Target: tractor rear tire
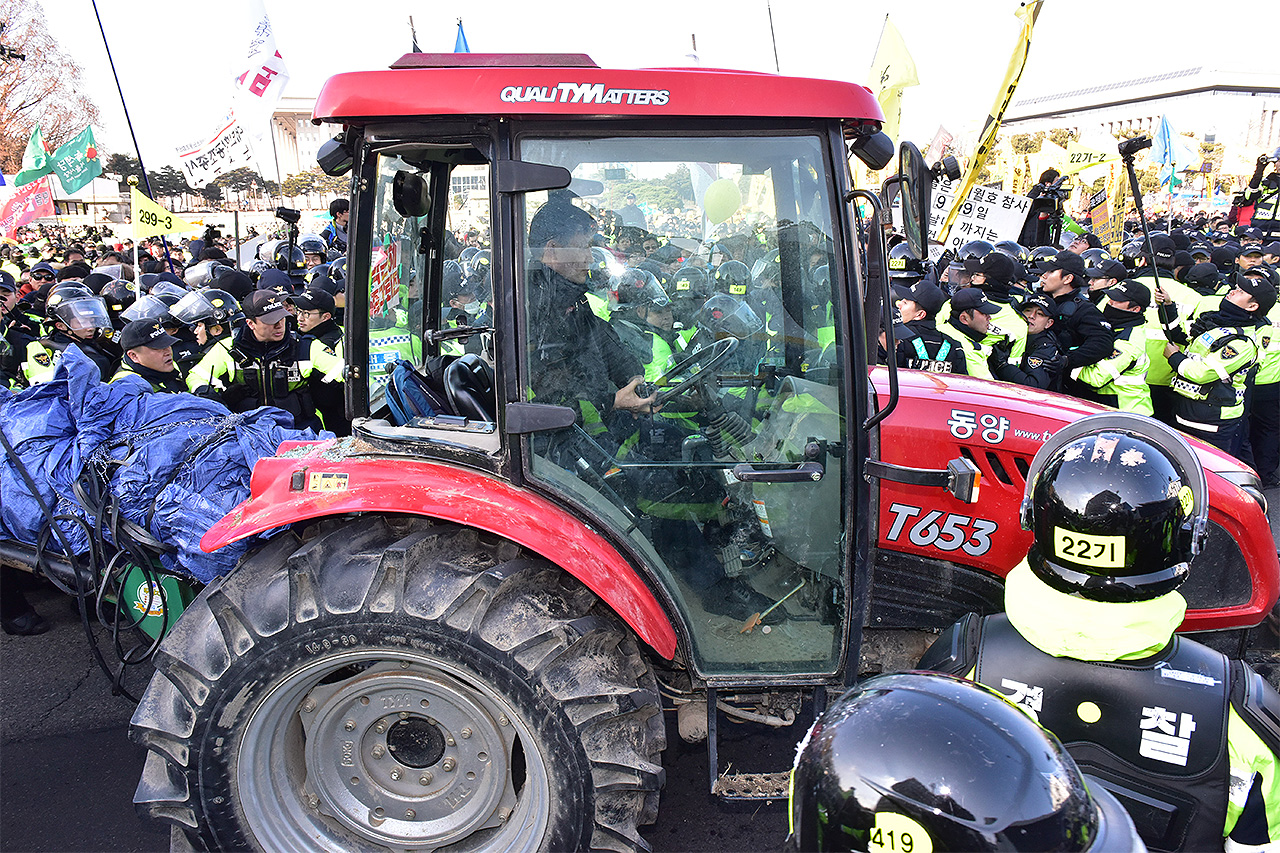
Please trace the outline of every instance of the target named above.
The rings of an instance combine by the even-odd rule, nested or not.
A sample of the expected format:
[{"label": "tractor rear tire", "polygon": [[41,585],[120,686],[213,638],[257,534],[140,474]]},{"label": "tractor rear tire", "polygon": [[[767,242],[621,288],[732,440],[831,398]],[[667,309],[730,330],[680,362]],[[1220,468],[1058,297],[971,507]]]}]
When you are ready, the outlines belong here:
[{"label": "tractor rear tire", "polygon": [[665,736],[656,680],[629,629],[593,593],[566,573],[507,540],[411,516],[369,516],[310,527],[305,542],[292,532],[282,534],[199,594],[155,656],[157,671],[132,719],[132,736],[150,750],[134,800],[140,813],[175,824],[196,849],[317,850],[649,850],[637,827],[656,819]]}]

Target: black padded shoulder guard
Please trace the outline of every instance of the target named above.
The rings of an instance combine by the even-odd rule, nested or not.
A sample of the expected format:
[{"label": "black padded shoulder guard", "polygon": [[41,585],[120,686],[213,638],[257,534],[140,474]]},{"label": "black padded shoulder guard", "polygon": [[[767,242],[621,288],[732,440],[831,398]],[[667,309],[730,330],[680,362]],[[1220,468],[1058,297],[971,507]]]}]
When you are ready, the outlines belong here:
[{"label": "black padded shoulder guard", "polygon": [[1231,700],[1234,709],[1275,755],[1280,756],[1280,695],[1265,679],[1246,664],[1237,660],[1231,660],[1232,689]]},{"label": "black padded shoulder guard", "polygon": [[935,671],[965,677],[977,665],[981,629],[982,617],[973,613],[969,613],[943,632],[926,651],[917,664],[916,669]]}]

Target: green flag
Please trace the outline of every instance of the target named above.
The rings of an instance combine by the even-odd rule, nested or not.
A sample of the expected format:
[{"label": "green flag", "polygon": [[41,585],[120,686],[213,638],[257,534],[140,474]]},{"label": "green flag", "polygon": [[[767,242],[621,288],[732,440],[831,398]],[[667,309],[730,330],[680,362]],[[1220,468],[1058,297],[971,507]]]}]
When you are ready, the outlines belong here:
[{"label": "green flag", "polygon": [[78,191],[104,172],[99,159],[91,127],[87,126],[82,132],[59,147],[53,156],[52,167],[59,177],[64,193],[69,196]]},{"label": "green flag", "polygon": [[42,137],[41,128],[37,125],[32,134],[24,152],[21,169],[14,179],[14,186],[22,186],[35,181],[48,174],[52,171],[52,165],[49,161],[48,152]]}]

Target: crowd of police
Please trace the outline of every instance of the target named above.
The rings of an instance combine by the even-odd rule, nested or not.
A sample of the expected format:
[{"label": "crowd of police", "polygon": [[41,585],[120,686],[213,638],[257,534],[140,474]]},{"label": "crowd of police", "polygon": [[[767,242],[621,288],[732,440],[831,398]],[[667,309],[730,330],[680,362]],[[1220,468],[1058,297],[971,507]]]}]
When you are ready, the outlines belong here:
[{"label": "crowd of police", "polygon": [[1257,469],[1266,488],[1280,486],[1280,342],[1279,275],[1280,242],[1259,227],[1237,227],[1235,232],[1196,229],[1175,221],[1173,229],[1130,236],[1114,258],[1092,233],[1077,234],[1065,249],[1043,246],[1030,249],[1013,242],[970,241],[938,269],[917,259],[905,243],[896,243],[889,251],[889,266],[898,299],[892,350],[899,366],[1001,380],[1069,394],[1126,411],[1149,415],[1230,453]]},{"label": "crowd of police", "polygon": [[[326,429],[342,436],[351,432],[344,411],[342,310],[345,292],[347,199],[337,199],[330,207],[332,221],[321,233],[264,243],[260,257],[244,272],[226,252],[232,247],[211,227],[202,238],[174,244],[158,237],[138,245],[71,242],[62,246],[47,237],[27,254],[6,246],[0,258],[0,387],[16,391],[52,380],[65,349],[74,345],[97,365],[103,382],[133,385],[139,392],[194,393],[220,402],[233,412],[246,412],[265,405],[289,411],[297,428]],[[25,601],[13,576],[8,576],[0,600],[3,631],[13,634],[39,634],[49,627]]]},{"label": "crowd of police", "polygon": [[911,673],[871,678],[839,698],[801,741],[792,778],[790,850],[1037,850],[1144,851],[1273,850],[1280,846],[1280,695],[1247,665],[1176,633],[1188,605],[1178,591],[1205,540],[1208,507],[1205,475],[1197,456],[1177,429],[1252,459],[1269,486],[1276,484],[1276,303],[1280,170],[1261,183],[1261,166],[1246,196],[1254,215],[1236,234],[1187,226],[1126,243],[1116,260],[1085,233],[1063,251],[969,244],[936,275],[900,245],[893,250],[893,274],[902,289],[892,355],[902,366],[988,376],[1041,388],[1062,388],[1124,410],[1085,417],[1054,434],[1028,468],[1020,521],[1034,536],[1028,555],[1004,581],[1004,613],[965,616],[936,640]]}]

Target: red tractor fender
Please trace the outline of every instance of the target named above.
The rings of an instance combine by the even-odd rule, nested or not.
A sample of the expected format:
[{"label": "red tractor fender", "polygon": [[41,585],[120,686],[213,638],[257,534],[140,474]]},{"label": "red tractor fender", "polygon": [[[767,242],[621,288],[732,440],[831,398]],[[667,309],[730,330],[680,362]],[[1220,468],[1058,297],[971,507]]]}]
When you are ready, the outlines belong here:
[{"label": "red tractor fender", "polygon": [[208,530],[201,540],[201,548],[207,553],[256,533],[308,519],[352,513],[403,513],[442,519],[500,535],[558,564],[598,595],[656,652],[671,660],[677,647],[676,633],[667,614],[636,571],[607,540],[560,507],[531,492],[480,472],[419,459],[345,455],[339,448],[337,439],[312,443],[290,441],[277,450],[279,455],[258,460],[251,477],[249,497]]}]

